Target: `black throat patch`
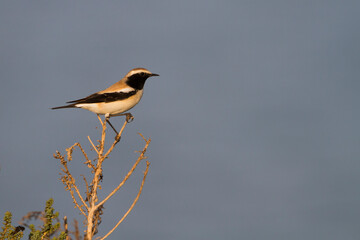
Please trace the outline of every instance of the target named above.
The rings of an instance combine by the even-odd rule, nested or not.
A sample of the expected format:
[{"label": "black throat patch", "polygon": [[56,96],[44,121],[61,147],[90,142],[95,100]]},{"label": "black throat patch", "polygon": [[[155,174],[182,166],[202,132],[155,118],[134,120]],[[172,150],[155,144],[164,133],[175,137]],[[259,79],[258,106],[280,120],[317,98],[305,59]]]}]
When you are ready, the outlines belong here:
[{"label": "black throat patch", "polygon": [[144,86],[145,82],[149,76],[148,74],[144,73],[139,73],[132,75],[128,77],[127,84],[131,87],[138,90],[142,90]]}]

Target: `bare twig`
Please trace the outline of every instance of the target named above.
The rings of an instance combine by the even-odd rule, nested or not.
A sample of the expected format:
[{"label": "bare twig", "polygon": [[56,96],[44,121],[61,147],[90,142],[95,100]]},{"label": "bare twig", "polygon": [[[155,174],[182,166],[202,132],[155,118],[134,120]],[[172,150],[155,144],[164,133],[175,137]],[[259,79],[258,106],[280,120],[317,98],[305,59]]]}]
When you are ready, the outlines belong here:
[{"label": "bare twig", "polygon": [[82,147],[80,143],[77,144],[77,145],[83,154],[86,160],[84,163],[85,164],[90,168],[95,169],[95,166],[93,165],[91,160],[90,160],[85,152]]},{"label": "bare twig", "polygon": [[87,201],[90,197],[90,192],[88,183],[86,177],[83,175],[79,175],[82,176],[85,183],[86,189],[86,197],[85,201]]},{"label": "bare twig", "polygon": [[[104,150],[105,141],[106,133],[106,121],[102,121],[99,115],[97,115],[100,122],[102,126],[102,130],[101,139],[100,146],[99,155],[100,155],[102,155]],[[100,160],[100,156],[99,156],[99,160]]]},{"label": "bare twig", "polygon": [[149,167],[150,164],[147,160],[146,164],[147,163],[146,169],[144,173],[143,179],[139,190],[137,195],[132,204],[128,210],[118,222],[105,236],[100,239],[102,240],[108,237],[121,223],[127,216],[132,210],[137,202],[140,196],[145,182]]},{"label": "bare twig", "polygon": [[74,223],[73,223],[75,231],[71,233],[74,235],[74,236],[76,240],[80,240],[81,239],[80,234],[78,223],[79,222],[75,219],[74,218]]},{"label": "bare twig", "polygon": [[[84,216],[86,216],[85,212],[83,208],[84,206],[87,211],[88,207],[82,197],[75,183],[75,180],[71,174],[69,170],[67,164],[69,160],[70,162],[71,157],[66,161],[64,156],[62,156],[57,150],[56,152],[56,156],[54,153],[54,158],[59,159],[63,167],[61,169],[63,173],[61,179],[61,180],[65,186],[65,189],[69,191],[75,205],[80,211]],[[76,191],[83,205],[80,206],[80,205],[76,199],[74,193],[73,188]],[[72,150],[66,149],[70,151]]]},{"label": "bare twig", "polygon": [[[62,165],[65,167],[67,176],[68,176],[68,180],[70,181],[71,187],[72,188],[74,188],[77,194],[85,208],[88,209],[88,207],[81,194],[80,193],[80,192],[76,184],[75,185],[75,180],[72,176],[68,169],[67,164],[64,164],[66,165]],[[68,156],[70,151],[70,149],[68,152]]]},{"label": "bare twig", "polygon": [[90,136],[88,136],[88,139],[91,144],[93,148],[97,153],[99,156],[99,153],[97,147],[95,146],[90,138]]},{"label": "bare twig", "polygon": [[142,159],[146,158],[144,155],[151,141],[150,137],[147,141],[145,138],[146,144],[140,155],[137,160],[134,164],[130,170],[119,185],[102,201],[96,206],[98,207],[102,205],[112,197],[125,183],[130,177]]},{"label": "bare twig", "polygon": [[69,240],[68,229],[67,216],[64,216],[63,221],[64,219],[64,229],[66,236],[66,240]]}]

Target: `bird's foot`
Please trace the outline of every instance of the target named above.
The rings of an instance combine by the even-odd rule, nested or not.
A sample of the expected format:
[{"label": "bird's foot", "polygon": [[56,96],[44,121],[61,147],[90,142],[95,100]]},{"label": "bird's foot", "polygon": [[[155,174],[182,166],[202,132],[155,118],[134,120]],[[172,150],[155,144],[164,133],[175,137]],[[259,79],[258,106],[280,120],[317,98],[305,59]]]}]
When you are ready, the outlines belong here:
[{"label": "bird's foot", "polygon": [[126,119],[127,123],[129,123],[133,121],[134,119],[133,115],[130,113],[126,113],[125,116],[126,114]]},{"label": "bird's foot", "polygon": [[117,135],[115,137],[115,142],[117,143],[121,140],[121,136]]}]

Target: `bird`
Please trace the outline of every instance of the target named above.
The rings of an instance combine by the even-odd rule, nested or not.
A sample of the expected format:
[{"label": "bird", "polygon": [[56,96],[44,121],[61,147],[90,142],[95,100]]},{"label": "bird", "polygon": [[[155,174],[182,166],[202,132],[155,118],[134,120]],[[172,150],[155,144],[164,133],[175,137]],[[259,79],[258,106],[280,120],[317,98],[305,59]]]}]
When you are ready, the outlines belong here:
[{"label": "bird", "polygon": [[109,120],[110,117],[126,115],[126,119],[129,123],[134,117],[130,113],[124,113],[133,108],[142,99],[144,88],[144,84],[149,77],[159,76],[159,74],[155,74],[144,68],[134,68],[127,73],[122,79],[104,90],[94,93],[84,98],[66,102],[70,104],[51,108],[52,109],[77,108],[85,109],[95,113],[98,115],[105,115],[105,119],[116,133],[118,133]]}]

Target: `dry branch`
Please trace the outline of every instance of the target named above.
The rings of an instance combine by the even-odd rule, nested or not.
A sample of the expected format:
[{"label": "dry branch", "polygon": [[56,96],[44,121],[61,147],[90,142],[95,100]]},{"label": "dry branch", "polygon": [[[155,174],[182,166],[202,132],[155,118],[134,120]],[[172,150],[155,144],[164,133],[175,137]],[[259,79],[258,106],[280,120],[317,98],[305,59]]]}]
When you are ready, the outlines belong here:
[{"label": "dry branch", "polygon": [[[62,166],[60,176],[61,174],[61,180],[65,186],[65,190],[69,191],[75,207],[85,216],[85,232],[84,239],[91,240],[98,230],[98,227],[101,222],[101,216],[103,213],[103,205],[116,193],[117,193],[130,177],[138,166],[142,159],[146,159],[145,153],[152,139],[146,139],[142,134],[138,134],[145,140],[145,145],[136,161],[123,179],[113,191],[107,195],[104,199],[99,201],[98,196],[98,190],[101,189],[100,181],[102,181],[103,175],[102,165],[104,161],[114,149],[116,145],[120,140],[128,121],[125,121],[110,147],[106,151],[105,149],[106,129],[107,121],[102,119],[98,116],[99,121],[102,127],[100,139],[96,147],[88,135],[88,139],[97,156],[92,162],[86,153],[80,143],[73,144],[70,148],[66,149],[67,153],[67,159],[56,150],[55,158],[60,160]],[[72,161],[72,156],[76,146],[78,147],[82,153],[85,159],[84,164],[91,169],[91,175],[92,179],[90,183],[83,174],[82,176],[85,183],[85,194],[82,196],[74,178],[70,172],[68,164]],[[146,161],[146,167],[141,185],[138,193],[132,204],[128,210],[115,226],[101,239],[104,239],[113,232],[132,210],[139,198],[147,175],[150,163]],[[78,228],[76,229],[77,234],[76,239],[79,239]]]}]

